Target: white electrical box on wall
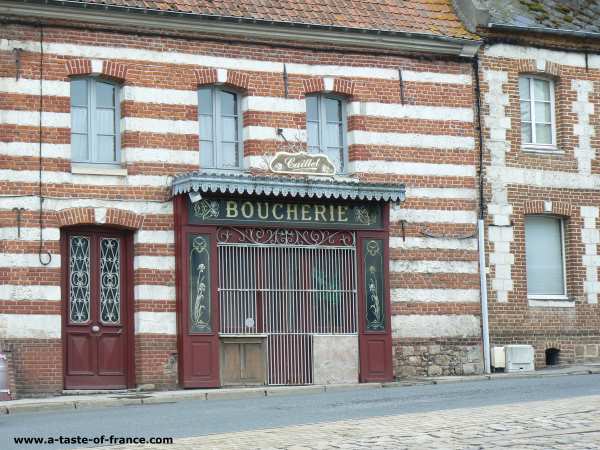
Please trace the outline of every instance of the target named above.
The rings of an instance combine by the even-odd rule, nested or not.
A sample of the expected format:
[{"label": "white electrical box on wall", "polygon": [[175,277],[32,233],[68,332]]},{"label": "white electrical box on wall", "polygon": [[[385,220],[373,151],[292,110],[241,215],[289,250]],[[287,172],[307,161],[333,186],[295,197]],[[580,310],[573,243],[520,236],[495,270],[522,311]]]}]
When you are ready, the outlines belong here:
[{"label": "white electrical box on wall", "polygon": [[506,365],[505,362],[505,347],[493,347],[491,351],[491,366],[495,369],[504,369]]},{"label": "white electrical box on wall", "polygon": [[534,371],[534,348],[530,345],[509,345],[505,346],[506,372],[517,372]]}]

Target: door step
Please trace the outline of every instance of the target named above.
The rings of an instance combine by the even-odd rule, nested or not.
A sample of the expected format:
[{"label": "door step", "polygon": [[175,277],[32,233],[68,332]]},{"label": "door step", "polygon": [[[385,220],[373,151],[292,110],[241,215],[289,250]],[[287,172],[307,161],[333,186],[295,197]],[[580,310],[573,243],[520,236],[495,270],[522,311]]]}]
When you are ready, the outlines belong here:
[{"label": "door step", "polygon": [[127,389],[88,389],[75,389],[73,390],[63,390],[61,394],[67,396],[71,395],[75,396],[75,395],[79,396],[84,395],[121,395],[138,392],[134,389],[129,390]]}]

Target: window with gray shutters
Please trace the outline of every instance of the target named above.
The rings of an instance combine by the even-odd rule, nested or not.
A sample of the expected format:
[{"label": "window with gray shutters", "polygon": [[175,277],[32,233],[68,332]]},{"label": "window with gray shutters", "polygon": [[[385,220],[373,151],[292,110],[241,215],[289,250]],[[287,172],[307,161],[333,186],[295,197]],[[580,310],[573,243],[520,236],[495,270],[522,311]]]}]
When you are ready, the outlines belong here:
[{"label": "window with gray shutters", "polygon": [[562,219],[554,216],[532,215],[525,218],[526,269],[528,298],[545,299],[566,298],[566,293],[564,245],[564,223]]},{"label": "window with gray shutters", "polygon": [[236,169],[240,169],[242,165],[242,134],[240,112],[240,95],[236,92],[215,87],[204,87],[199,89],[198,96],[200,163],[201,168]]},{"label": "window with gray shutters", "polygon": [[346,136],[347,132],[346,113],[346,106],[344,101],[340,98],[334,96],[322,95],[306,96],[307,116],[307,145],[309,153],[319,153],[326,154],[334,165],[338,173],[343,173],[347,171],[347,145]]},{"label": "window with gray shutters", "polygon": [[95,78],[77,78],[71,80],[70,86],[71,92],[71,153],[73,162],[109,164],[116,164],[120,163],[119,106],[119,89],[117,85],[106,80]]}]

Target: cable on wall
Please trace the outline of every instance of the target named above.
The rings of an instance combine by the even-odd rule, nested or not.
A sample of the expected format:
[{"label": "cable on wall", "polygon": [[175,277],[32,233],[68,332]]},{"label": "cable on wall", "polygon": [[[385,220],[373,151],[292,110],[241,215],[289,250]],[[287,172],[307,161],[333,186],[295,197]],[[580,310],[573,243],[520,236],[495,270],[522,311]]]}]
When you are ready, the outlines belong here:
[{"label": "cable on wall", "polygon": [[44,36],[44,29],[42,24],[40,24],[40,49],[39,72],[39,125],[38,129],[39,149],[39,163],[38,167],[39,175],[39,193],[39,246],[38,255],[39,261],[44,267],[50,264],[52,260],[52,256],[49,251],[44,251],[43,247],[44,243],[43,236],[43,204],[44,200],[43,193],[43,179],[42,181],[43,163],[42,143],[43,135],[42,128],[43,106],[43,64],[44,52],[43,48]]}]

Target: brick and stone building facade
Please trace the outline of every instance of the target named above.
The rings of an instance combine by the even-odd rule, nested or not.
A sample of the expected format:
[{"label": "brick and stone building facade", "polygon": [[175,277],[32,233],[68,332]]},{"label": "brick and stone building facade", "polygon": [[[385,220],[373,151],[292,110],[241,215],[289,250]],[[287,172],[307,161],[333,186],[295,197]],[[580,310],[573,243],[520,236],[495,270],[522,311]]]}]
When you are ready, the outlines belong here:
[{"label": "brick and stone building facade", "polygon": [[[200,349],[207,342],[185,342],[187,319],[181,306],[189,292],[185,270],[188,195],[174,195],[173,178],[190,173],[210,191],[249,201],[265,195],[254,188],[235,192],[240,182],[255,186],[272,178],[267,166],[273,154],[291,146],[306,148],[307,98],[330,99],[338,108],[327,125],[338,126],[341,155],[331,190],[344,191],[348,201],[369,200],[381,203],[382,229],[363,236],[386,243],[382,299],[385,310],[385,332],[392,345],[382,358],[392,363],[381,377],[479,373],[482,369],[479,277],[477,244],[479,139],[476,130],[476,86],[472,62],[479,40],[462,25],[448,1],[385,1],[364,11],[351,9],[345,2],[325,2],[328,9],[312,9],[302,1],[287,1],[277,10],[252,2],[158,2],[155,10],[128,1],[70,3],[2,1],[0,7],[0,334],[2,349],[10,353],[18,396],[53,394],[79,385],[102,358],[105,369],[95,386],[105,388],[152,384],[163,390],[187,385],[181,372],[189,358],[181,349]],[[484,141],[502,157],[486,152],[486,200],[489,212],[489,245],[493,343],[522,342],[521,336],[503,324],[525,323],[533,330],[543,320],[561,327],[589,324],[565,341],[541,328],[535,346],[558,345],[569,355],[581,344],[598,343],[590,335],[596,312],[592,248],[578,238],[584,232],[593,241],[598,215],[587,180],[594,171],[593,148],[596,137],[586,126],[593,117],[595,60],[591,56],[589,73],[583,72],[578,52],[566,66],[561,55],[539,50],[547,64],[540,69],[568,73],[569,81],[560,82],[563,156],[520,155],[517,130],[506,126],[516,106],[507,99],[522,64],[537,64],[541,57],[501,57],[510,50],[486,46],[481,65],[485,135],[502,136],[514,147]],[[524,303],[520,253],[522,230],[515,217],[550,200],[554,212],[568,216],[574,270],[569,279],[577,306],[533,309]],[[205,128],[207,118],[225,117],[240,130],[231,141],[218,141],[239,149],[225,176],[207,148],[225,128]],[[100,292],[103,306],[118,298],[122,316],[103,310],[98,320],[84,302]],[[526,186],[529,165],[559,165],[562,172],[536,178],[541,186]],[[215,114],[203,92],[222,103],[221,92],[235,97],[237,108],[227,116],[225,102]],[[401,196],[365,197],[361,188],[403,192]],[[293,193],[306,192],[313,178],[293,178]],[[97,331],[109,337],[103,348],[96,343]],[[514,228],[491,228],[495,221],[506,226],[514,219]],[[226,177],[218,189],[210,176]],[[576,136],[565,120],[580,125]],[[524,180],[523,184],[505,181],[504,176]],[[332,194],[326,201],[341,201],[341,194]],[[255,328],[254,318],[246,318],[246,327]],[[109,279],[96,280],[94,269]],[[74,329],[71,321],[91,327]],[[269,201],[281,199],[270,190]]]},{"label": "brick and stone building facade", "polygon": [[[558,363],[597,362],[599,358],[600,326],[598,267],[599,221],[598,158],[600,119],[600,31],[598,17],[600,4],[595,2],[552,1],[454,2],[468,27],[481,36],[484,42],[479,53],[479,70],[485,167],[484,184],[485,202],[491,345],[530,344],[535,347],[536,367],[546,366],[546,351],[560,350]],[[550,248],[557,241],[543,232],[553,222],[562,228],[557,243],[562,246],[553,256],[535,243],[536,236]],[[536,253],[546,255],[548,264],[545,268],[536,257]],[[530,86],[534,101],[533,113],[540,117],[530,115]],[[531,134],[531,123],[538,127],[540,138]],[[540,273],[546,273],[543,287],[537,281]],[[558,276],[556,269],[565,271]]]}]

